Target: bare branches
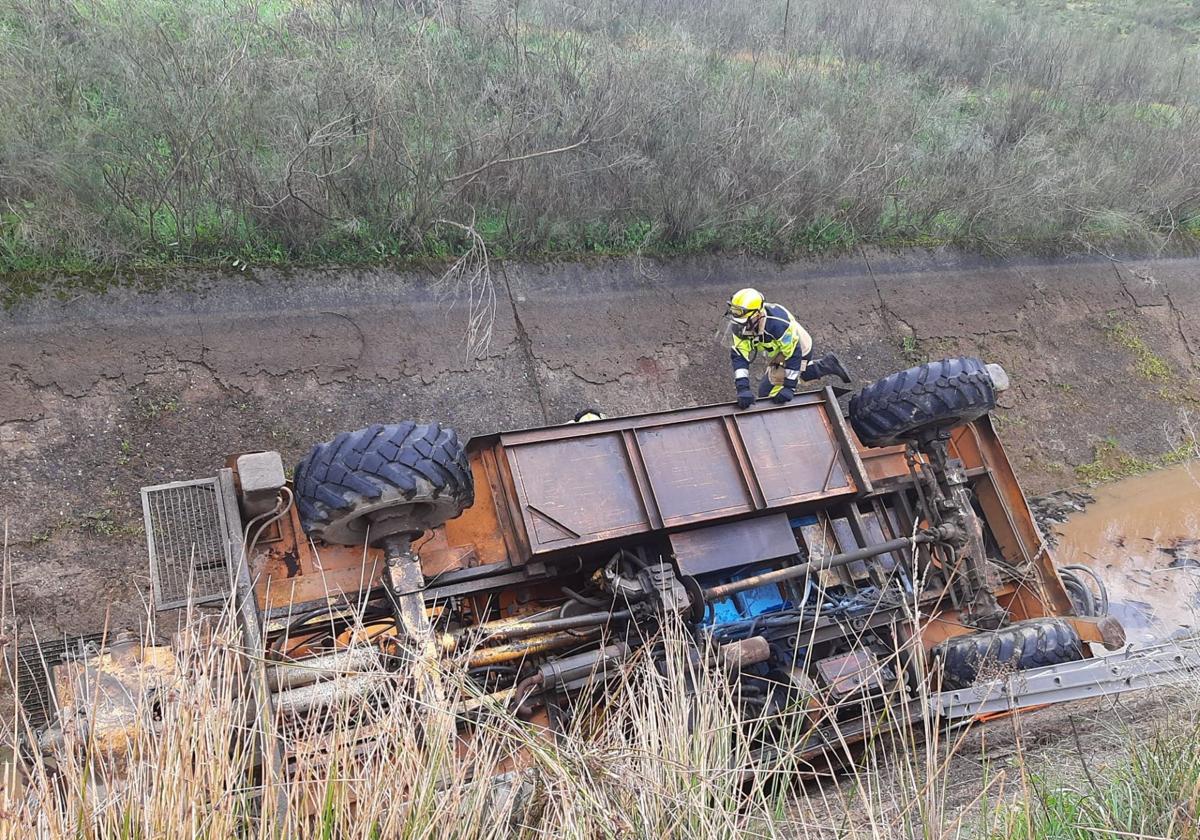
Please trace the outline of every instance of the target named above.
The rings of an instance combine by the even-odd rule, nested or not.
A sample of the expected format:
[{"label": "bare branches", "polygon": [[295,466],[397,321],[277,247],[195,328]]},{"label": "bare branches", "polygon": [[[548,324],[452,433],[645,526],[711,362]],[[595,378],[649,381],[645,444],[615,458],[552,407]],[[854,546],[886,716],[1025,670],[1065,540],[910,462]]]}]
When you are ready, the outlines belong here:
[{"label": "bare branches", "polygon": [[481,165],[471,171],[452,176],[445,180],[451,183],[468,178],[468,183],[480,174],[494,167],[551,155],[564,153],[584,146],[591,142],[590,136],[582,139],[569,145],[558,148],[536,151],[517,156],[505,158],[498,158]]},{"label": "bare branches", "polygon": [[1028,14],[977,14],[980,0],[705,2],[690,0],[584,4],[559,0],[287,4],[287,14],[268,13],[253,3],[223,17],[190,0],[158,8],[89,0],[14,3],[17,25],[0,29],[0,191],[21,213],[19,248],[47,247],[111,258],[141,252],[245,259],[248,254],[364,259],[374,254],[461,254],[428,237],[454,231],[454,247],[471,251],[479,242],[444,220],[459,220],[505,253],[631,250],[648,225],[663,246],[748,248],[785,254],[857,240],[1097,241],[1115,235],[1159,241],[1200,232],[1200,66],[1169,34],[1144,31],[1121,39]]},{"label": "bare branches", "polygon": [[490,346],[496,314],[497,298],[491,270],[491,262],[486,243],[475,227],[474,219],[467,225],[446,219],[438,219],[434,224],[451,227],[466,235],[471,245],[455,260],[438,281],[439,289],[451,300],[451,308],[460,301],[466,302],[467,318],[463,343],[464,359],[468,361],[484,357]]}]

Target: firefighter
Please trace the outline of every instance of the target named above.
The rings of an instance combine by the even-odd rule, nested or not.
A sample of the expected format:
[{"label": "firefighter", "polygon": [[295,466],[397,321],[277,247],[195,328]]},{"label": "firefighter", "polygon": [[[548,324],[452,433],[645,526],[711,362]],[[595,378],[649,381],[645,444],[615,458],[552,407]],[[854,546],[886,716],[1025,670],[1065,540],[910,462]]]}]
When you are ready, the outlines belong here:
[{"label": "firefighter", "polygon": [[782,404],[791,401],[800,381],[811,381],[830,374],[849,384],[851,377],[835,355],[828,353],[813,362],[812,357],[813,346],[811,337],[786,308],[780,305],[766,302],[762,294],[747,287],[735,293],[729,302],[726,316],[733,326],[733,336],[730,356],[737,393],[737,400],[739,408],[748,408],[755,400],[750,384],[749,364],[761,353],[766,359],[768,368],[758,387],[758,398],[769,397],[776,403]]}]

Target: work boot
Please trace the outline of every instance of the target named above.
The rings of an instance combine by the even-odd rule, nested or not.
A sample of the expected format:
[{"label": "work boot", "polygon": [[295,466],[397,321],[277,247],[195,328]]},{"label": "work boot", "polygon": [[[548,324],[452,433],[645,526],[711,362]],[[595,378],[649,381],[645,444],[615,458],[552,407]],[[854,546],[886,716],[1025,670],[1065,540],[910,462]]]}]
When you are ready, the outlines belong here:
[{"label": "work boot", "polygon": [[819,359],[808,364],[802,374],[802,380],[809,381],[826,376],[836,376],[846,383],[850,382],[851,378],[848,372],[835,355],[831,353],[827,353]]},{"label": "work boot", "polygon": [[849,373],[837,357],[832,354],[826,354],[823,360],[828,360],[829,366],[828,373],[836,376],[842,380],[845,384],[851,383],[851,377]]}]

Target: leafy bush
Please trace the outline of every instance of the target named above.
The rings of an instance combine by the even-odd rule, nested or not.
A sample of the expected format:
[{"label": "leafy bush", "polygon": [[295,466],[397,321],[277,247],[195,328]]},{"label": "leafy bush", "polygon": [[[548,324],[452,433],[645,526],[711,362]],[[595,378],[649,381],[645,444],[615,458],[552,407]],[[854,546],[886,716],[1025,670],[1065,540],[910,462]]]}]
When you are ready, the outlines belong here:
[{"label": "leafy bush", "polygon": [[1186,36],[1189,17],[1169,3],[1156,16],[1123,8],[1116,30],[1059,10],[975,0],[728,0],[627,0],[581,5],[568,0],[377,2],[341,0],[0,0],[0,271],[93,267],[124,263],[362,261],[461,253],[467,238],[449,239],[438,220],[472,223],[497,254],[735,249],[782,255],[840,248],[859,242],[954,242],[1011,248],[1049,242],[1068,245],[1194,235],[1200,207],[1194,172],[1200,163],[1200,75]]}]

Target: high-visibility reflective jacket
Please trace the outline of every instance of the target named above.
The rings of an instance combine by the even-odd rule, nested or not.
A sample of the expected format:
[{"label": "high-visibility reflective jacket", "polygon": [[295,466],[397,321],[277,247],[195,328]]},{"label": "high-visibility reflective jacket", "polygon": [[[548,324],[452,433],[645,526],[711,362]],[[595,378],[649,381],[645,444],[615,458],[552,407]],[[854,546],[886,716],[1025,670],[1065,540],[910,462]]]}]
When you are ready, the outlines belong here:
[{"label": "high-visibility reflective jacket", "polygon": [[747,338],[735,332],[730,355],[734,379],[749,378],[749,364],[760,354],[767,358],[769,368],[782,368],[782,380],[795,387],[812,350],[812,338],[786,308],[778,304],[766,303],[764,307],[766,314],[759,334]]}]

